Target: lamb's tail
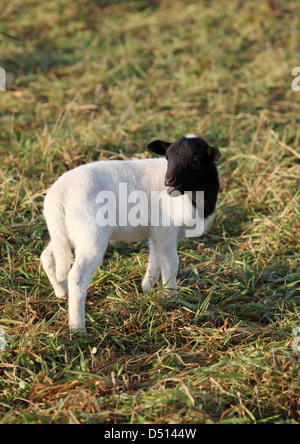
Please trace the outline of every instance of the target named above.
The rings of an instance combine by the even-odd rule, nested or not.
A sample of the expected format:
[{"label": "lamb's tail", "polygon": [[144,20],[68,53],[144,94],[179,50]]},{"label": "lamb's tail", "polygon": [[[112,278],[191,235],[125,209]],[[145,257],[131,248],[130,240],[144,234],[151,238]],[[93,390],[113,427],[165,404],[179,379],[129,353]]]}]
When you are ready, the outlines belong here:
[{"label": "lamb's tail", "polygon": [[54,202],[48,194],[45,200],[44,214],[46,218],[48,228],[51,238],[51,244],[52,246],[56,269],[56,277],[58,282],[61,282],[67,279],[71,266],[73,257],[72,251],[66,228],[65,219],[65,214],[63,204],[59,202]]}]

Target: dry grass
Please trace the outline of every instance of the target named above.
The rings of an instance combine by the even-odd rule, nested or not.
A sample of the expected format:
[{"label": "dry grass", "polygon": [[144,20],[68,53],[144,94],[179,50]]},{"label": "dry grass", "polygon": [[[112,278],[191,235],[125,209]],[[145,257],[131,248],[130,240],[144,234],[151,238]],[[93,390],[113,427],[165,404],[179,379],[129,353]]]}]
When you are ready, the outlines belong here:
[{"label": "dry grass", "polygon": [[[299,311],[299,180],[300,94],[291,90],[291,69],[298,65],[299,11],[298,1],[218,2],[218,9],[208,2],[162,1],[65,1],[3,0],[1,4],[0,58],[8,79],[8,91],[0,94],[0,155],[0,326],[6,330],[7,347],[0,355],[0,423],[299,423],[300,405],[299,354],[292,349],[293,329],[300,326]],[[219,206],[213,228],[205,238],[188,240],[178,246],[181,262],[179,299],[165,301],[160,287],[143,297],[139,288],[145,267],[147,244],[143,243],[109,249],[103,266],[93,279],[87,304],[88,337],[71,337],[67,328],[67,302],[56,300],[40,264],[39,256],[48,238],[42,211],[44,191],[63,171],[93,160],[148,155],[143,147],[154,138],[172,139],[189,132],[197,132],[221,149],[223,155],[219,166],[221,185]]]}]

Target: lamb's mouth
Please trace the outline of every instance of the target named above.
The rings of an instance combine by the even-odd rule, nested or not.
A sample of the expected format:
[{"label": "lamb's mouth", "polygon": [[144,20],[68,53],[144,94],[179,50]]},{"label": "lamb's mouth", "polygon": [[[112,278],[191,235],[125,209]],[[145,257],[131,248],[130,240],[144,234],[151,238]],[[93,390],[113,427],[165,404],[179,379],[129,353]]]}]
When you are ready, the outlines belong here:
[{"label": "lamb's mouth", "polygon": [[[166,188],[167,193],[170,195],[175,191],[178,192],[180,192],[181,195],[182,193],[180,189],[180,186],[170,186]],[[177,192],[176,197],[178,194]]]}]

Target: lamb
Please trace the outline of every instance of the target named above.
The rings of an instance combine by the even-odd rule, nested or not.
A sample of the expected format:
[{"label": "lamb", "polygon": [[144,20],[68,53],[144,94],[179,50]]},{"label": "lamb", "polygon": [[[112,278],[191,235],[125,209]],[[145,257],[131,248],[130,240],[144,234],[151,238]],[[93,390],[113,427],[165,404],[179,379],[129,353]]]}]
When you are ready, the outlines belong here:
[{"label": "lamb", "polygon": [[[85,330],[85,302],[90,281],[93,274],[102,261],[109,242],[116,241],[137,241],[148,238],[150,247],[148,266],[142,284],[142,290],[147,293],[158,281],[160,273],[164,287],[172,292],[176,291],[176,285],[179,262],[177,251],[177,240],[187,235],[187,228],[191,226],[191,221],[201,222],[201,230],[192,235],[201,235],[207,228],[214,213],[219,189],[218,173],[215,163],[221,156],[220,151],[196,135],[192,134],[179,138],[174,143],[156,140],[147,145],[148,150],[163,157],[147,159],[123,160],[105,160],[80,166],[63,174],[48,191],[44,203],[44,212],[51,240],[41,256],[43,266],[57,297],[62,298],[69,296],[69,324],[71,331]],[[163,218],[158,209],[165,209],[167,223],[163,223]],[[199,191],[204,192],[204,201],[198,200],[197,196]],[[120,193],[124,191],[132,197],[127,199]],[[184,216],[192,209],[190,216],[186,220]],[[128,207],[135,202],[135,208]]]}]

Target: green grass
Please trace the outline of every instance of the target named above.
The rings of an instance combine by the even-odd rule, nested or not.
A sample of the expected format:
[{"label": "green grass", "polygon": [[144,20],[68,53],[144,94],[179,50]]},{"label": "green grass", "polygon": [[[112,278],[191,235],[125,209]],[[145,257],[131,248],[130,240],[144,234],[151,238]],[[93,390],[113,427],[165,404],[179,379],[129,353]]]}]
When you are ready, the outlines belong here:
[{"label": "green grass", "polygon": [[[299,355],[292,347],[294,328],[300,326],[299,256],[300,94],[291,90],[292,68],[299,65],[299,3],[295,0],[241,2],[220,0],[217,4],[201,1],[104,1],[72,0],[39,2],[34,0],[2,0],[0,7],[0,64],[7,71],[7,91],[0,94],[0,326],[6,330],[7,347],[0,354],[0,423],[300,423],[300,388]],[[180,265],[179,299],[165,300],[161,287],[142,296],[141,283],[147,260],[147,242],[109,247],[103,266],[93,278],[87,302],[88,336],[69,336],[66,301],[57,300],[41,267],[39,257],[49,238],[41,210],[46,189],[64,171],[96,159],[146,157],[145,145],[155,138],[171,140],[190,132],[199,134],[222,151],[219,167],[221,188],[217,214],[211,232],[204,238],[189,239],[179,245]]]}]

